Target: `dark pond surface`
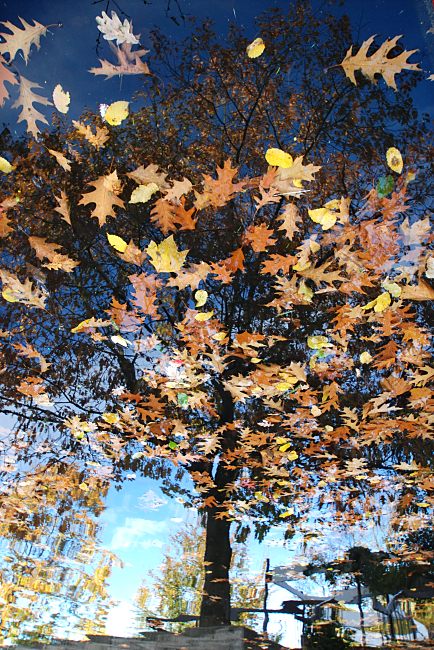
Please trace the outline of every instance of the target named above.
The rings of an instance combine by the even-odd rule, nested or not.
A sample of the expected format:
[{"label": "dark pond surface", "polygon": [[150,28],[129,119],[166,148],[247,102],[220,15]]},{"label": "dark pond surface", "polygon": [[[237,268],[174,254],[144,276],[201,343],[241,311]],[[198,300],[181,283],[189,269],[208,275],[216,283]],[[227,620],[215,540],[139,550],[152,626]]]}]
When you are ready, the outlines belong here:
[{"label": "dark pond surface", "polygon": [[[133,637],[144,631],[184,632],[186,628],[244,624],[260,635],[254,647],[313,648],[427,646],[434,636],[433,489],[432,309],[434,268],[431,225],[434,10],[430,0],[320,2],[140,0],[58,2],[2,1],[0,177],[0,640],[4,645],[86,639],[89,634]],[[362,44],[376,35],[367,52]]]}]

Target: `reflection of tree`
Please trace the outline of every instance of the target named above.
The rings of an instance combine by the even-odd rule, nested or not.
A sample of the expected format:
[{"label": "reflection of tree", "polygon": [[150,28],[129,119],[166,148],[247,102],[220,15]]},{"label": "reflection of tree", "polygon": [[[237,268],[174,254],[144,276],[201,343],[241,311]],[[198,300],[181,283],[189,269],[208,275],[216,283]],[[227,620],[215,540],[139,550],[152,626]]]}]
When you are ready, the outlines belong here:
[{"label": "reflection of tree", "polygon": [[[150,581],[145,581],[140,588],[136,600],[138,611],[137,624],[142,627],[147,626],[147,618],[154,614],[158,617],[173,619],[183,615],[199,616],[205,575],[207,568],[203,561],[206,541],[205,530],[196,524],[187,524],[171,536],[165,549],[162,563],[158,570],[151,572]],[[249,570],[249,560],[245,544],[233,543],[233,552],[230,570],[231,596],[232,607],[237,607],[258,609],[263,605],[264,575],[252,576]],[[244,612],[240,617],[240,624],[252,625],[258,617]],[[184,623],[167,623],[168,628],[174,631],[183,631]]]},{"label": "reflection of tree", "polygon": [[80,474],[72,468],[67,468],[41,467],[39,474],[30,475],[2,493],[0,536],[3,553],[0,566],[1,584],[0,630],[1,639],[16,642],[49,641],[73,628],[91,632],[103,631],[105,613],[110,603],[105,584],[113,562],[111,555],[98,549],[97,536],[98,528],[95,517],[101,510],[105,489],[99,481],[90,486],[80,482]]},{"label": "reflection of tree", "polygon": [[[5,366],[1,399],[4,410],[18,416],[30,461],[65,454],[100,464],[117,481],[130,469],[160,479],[167,494],[181,493],[206,514],[205,577],[200,624],[210,625],[230,622],[231,527],[243,540],[253,525],[260,538],[273,523],[285,521],[290,537],[301,519],[317,515],[322,526],[333,517],[337,525],[377,517],[388,498],[396,503],[395,527],[408,525],[406,515],[427,511],[430,485],[431,410],[426,298],[433,296],[425,275],[427,228],[425,208],[428,195],[426,125],[413,110],[410,93],[417,75],[402,74],[399,95],[361,79],[355,87],[335,67],[352,41],[347,19],[314,16],[305,3],[298,3],[287,17],[273,11],[258,22],[267,39],[267,55],[253,62],[245,58],[245,38],[234,28],[224,46],[205,24],[184,45],[174,46],[156,33],[154,69],[168,81],[153,76],[144,106],[122,127],[109,129],[90,113],[78,129],[60,127],[28,146],[5,139],[3,150],[11,154],[16,170],[2,182],[2,206],[11,225],[4,224],[2,258]],[[400,144],[407,169],[384,191],[385,149]],[[287,170],[267,169],[263,154],[268,147],[290,148],[299,159]],[[58,244],[70,259],[35,257],[32,236]],[[319,208],[330,200],[335,227],[325,231],[308,217],[307,208]],[[129,204],[131,193],[140,182],[158,190],[150,202]],[[47,149],[61,151],[71,159],[71,173],[61,169]],[[90,219],[89,195],[93,188],[101,196]],[[117,251],[107,243],[107,233],[123,238]],[[197,288],[209,294],[203,308],[194,298]],[[38,437],[29,432],[28,418],[39,421]]]}]

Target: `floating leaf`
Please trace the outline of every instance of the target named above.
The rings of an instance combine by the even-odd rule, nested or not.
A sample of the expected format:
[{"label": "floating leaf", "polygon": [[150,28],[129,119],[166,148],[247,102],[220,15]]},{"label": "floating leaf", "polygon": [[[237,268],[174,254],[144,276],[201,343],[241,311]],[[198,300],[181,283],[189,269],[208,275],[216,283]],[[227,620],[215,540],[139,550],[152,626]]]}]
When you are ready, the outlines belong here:
[{"label": "floating leaf", "polygon": [[70,93],[63,90],[62,86],[58,83],[54,89],[52,97],[54,105],[58,111],[64,114],[68,113],[70,101]]},{"label": "floating leaf", "polygon": [[387,163],[390,169],[396,173],[401,174],[403,167],[403,161],[402,156],[399,150],[394,147],[390,147],[386,153],[386,157]]},{"label": "floating leaf", "polygon": [[361,353],[359,357],[361,363],[364,364],[368,364],[372,361],[373,357],[372,356],[368,351],[365,351]]},{"label": "floating leaf", "polygon": [[330,347],[332,347],[332,343],[328,339],[326,336],[318,335],[316,336],[309,336],[307,340],[307,344],[310,349],[319,350]]},{"label": "floating leaf", "polygon": [[153,194],[159,191],[159,186],[154,182],[146,184],[142,184],[133,190],[129,203],[135,204],[136,203],[144,203],[150,200]]},{"label": "floating leaf", "polygon": [[260,38],[256,38],[253,42],[248,45],[246,49],[247,56],[252,59],[259,57],[265,50],[265,46],[264,41]]},{"label": "floating leaf", "polygon": [[195,320],[199,322],[204,322],[208,320],[213,316],[214,312],[215,311],[211,311],[209,312],[205,312],[199,313],[195,315]]},{"label": "floating leaf", "polygon": [[379,197],[383,198],[389,195],[393,191],[394,187],[394,179],[391,175],[380,177],[376,186],[376,190]]},{"label": "floating leaf", "polygon": [[123,347],[128,347],[129,343],[130,342],[123,337],[119,335],[112,335],[110,338],[113,343],[120,345]]},{"label": "floating leaf", "polygon": [[124,253],[128,245],[121,237],[107,233],[107,238],[109,242],[110,245],[117,251],[121,253]]},{"label": "floating leaf", "polygon": [[0,157],[0,171],[1,171],[7,174],[11,172],[16,168],[10,164],[8,160],[3,157]]},{"label": "floating leaf", "polygon": [[118,126],[127,118],[129,113],[128,108],[130,103],[126,101],[116,101],[108,106],[104,116],[105,121],[109,124],[113,126]]},{"label": "floating leaf", "polygon": [[196,307],[202,307],[206,302],[208,298],[208,294],[207,291],[203,290],[197,290],[194,295],[196,303]]},{"label": "floating leaf", "polygon": [[152,240],[146,249],[147,253],[151,259],[151,263],[158,272],[179,272],[184,263],[189,250],[179,251],[172,235],[170,235],[158,245]]},{"label": "floating leaf", "polygon": [[265,158],[269,165],[284,168],[290,168],[293,164],[293,159],[291,155],[277,148],[270,148],[266,151]]},{"label": "floating leaf", "polygon": [[327,230],[333,227],[337,220],[337,214],[331,210],[325,207],[316,209],[308,210],[309,217],[316,223],[321,224],[323,231]]}]

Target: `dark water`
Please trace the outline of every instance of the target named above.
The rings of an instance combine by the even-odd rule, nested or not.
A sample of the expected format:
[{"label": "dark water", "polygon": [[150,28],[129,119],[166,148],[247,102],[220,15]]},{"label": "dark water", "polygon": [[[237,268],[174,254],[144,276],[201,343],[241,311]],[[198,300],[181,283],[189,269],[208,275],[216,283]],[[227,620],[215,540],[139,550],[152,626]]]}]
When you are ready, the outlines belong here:
[{"label": "dark water", "polygon": [[[427,646],[434,635],[432,503],[433,414],[430,328],[433,296],[431,138],[434,10],[429,0],[392,2],[218,2],[213,6],[198,1],[18,2],[1,3],[5,90],[1,109],[0,248],[1,437],[0,638],[4,645],[86,639],[87,633],[134,637],[144,630],[183,632],[188,626],[243,625],[262,635],[254,647],[317,648]],[[368,37],[378,35],[368,54],[372,57],[386,40],[402,34],[373,66],[361,56],[354,77],[340,65],[352,44],[354,57]],[[104,39],[95,19],[104,11],[114,19],[119,41]],[[69,107],[61,110],[51,94],[58,84],[71,95]],[[250,59],[245,47],[262,37],[265,52]],[[124,64],[108,79],[89,70]],[[25,37],[16,31],[20,17],[29,23]]]}]

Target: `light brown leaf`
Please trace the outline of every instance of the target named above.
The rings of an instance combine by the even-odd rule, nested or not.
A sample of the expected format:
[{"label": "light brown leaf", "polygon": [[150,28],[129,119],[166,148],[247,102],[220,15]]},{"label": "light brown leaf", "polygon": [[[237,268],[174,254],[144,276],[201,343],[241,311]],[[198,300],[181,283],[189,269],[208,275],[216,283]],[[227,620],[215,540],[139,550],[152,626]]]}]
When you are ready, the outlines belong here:
[{"label": "light brown leaf", "polygon": [[167,174],[163,172],[158,172],[158,165],[150,164],[145,169],[142,165],[131,172],[127,173],[127,176],[134,180],[137,184],[142,185],[140,184],[156,183],[160,190],[170,189],[170,185],[167,179]]},{"label": "light brown leaf", "polygon": [[429,283],[421,279],[420,278],[418,285],[407,285],[402,288],[401,299],[406,300],[426,301],[434,299],[434,290]]},{"label": "light brown leaf", "polygon": [[285,207],[282,213],[278,217],[279,221],[283,220],[282,225],[277,229],[284,231],[288,239],[292,240],[295,232],[299,230],[297,223],[301,221],[301,217],[299,213],[298,209],[295,204],[289,203]]},{"label": "light brown leaf", "polygon": [[99,68],[95,67],[91,68],[89,72],[95,75],[103,75],[108,79],[116,76],[142,74],[149,75],[150,71],[148,65],[141,59],[150,51],[142,49],[132,51],[132,43],[123,43],[118,47],[111,43],[108,43],[117,60],[117,64],[114,64],[104,59],[99,61],[101,65]]},{"label": "light brown leaf", "polygon": [[91,127],[88,125],[86,125],[81,122],[73,120],[72,122],[73,126],[77,129],[78,133],[82,136],[91,144],[97,149],[101,148],[106,143],[110,136],[109,131],[106,127],[101,127],[95,126],[96,130],[95,135],[92,131]]},{"label": "light brown leaf", "polygon": [[18,277],[10,272],[0,269],[0,278],[3,284],[3,297],[6,290],[7,292],[8,302],[17,302],[43,309],[45,308],[45,303],[47,296],[45,292],[36,287],[34,288],[32,283],[27,277],[23,283],[22,283]]},{"label": "light brown leaf", "polygon": [[48,122],[43,114],[38,111],[32,104],[37,103],[44,105],[52,105],[49,100],[33,92],[33,88],[41,88],[41,86],[21,76],[20,77],[20,87],[19,96],[12,106],[14,108],[22,108],[17,122],[26,121],[27,123],[27,132],[31,133],[36,138],[40,131],[36,123],[38,121],[44,124],[48,124]]},{"label": "light brown leaf", "polygon": [[70,226],[71,224],[70,215],[69,202],[66,194],[62,189],[60,197],[54,196],[59,205],[53,209],[61,215],[63,220],[67,222]]},{"label": "light brown leaf", "polygon": [[61,247],[59,244],[47,242],[44,238],[33,236],[29,236],[29,242],[31,246],[35,251],[37,258],[42,261],[47,258],[48,263],[43,263],[43,266],[51,270],[62,270],[69,273],[73,271],[75,267],[79,265],[79,262],[73,260],[67,256],[58,252]]},{"label": "light brown leaf", "polygon": [[5,53],[9,53],[9,62],[13,61],[18,51],[22,51],[25,62],[27,64],[31,46],[34,45],[39,49],[41,36],[45,35],[48,28],[36,21],[32,25],[23,19],[19,18],[23,27],[18,27],[9,21],[1,22],[12,34],[2,33],[0,34],[4,40],[0,45],[0,54],[4,55]]},{"label": "light brown leaf", "polygon": [[10,70],[7,66],[4,58],[0,54],[0,107],[2,106],[7,98],[9,98],[9,92],[4,84],[7,82],[13,85],[19,83],[15,76]]},{"label": "light brown leaf", "polygon": [[60,152],[50,149],[48,149],[48,152],[55,157],[57,162],[64,170],[68,172],[72,169],[70,165],[72,161],[68,159]]},{"label": "light brown leaf", "polygon": [[124,208],[124,201],[120,199],[117,195],[120,189],[119,181],[116,170],[110,174],[100,176],[98,179],[88,184],[94,186],[95,190],[83,194],[78,205],[87,205],[94,202],[95,206],[90,217],[97,218],[100,226],[103,226],[106,222],[107,217],[115,217],[114,206]]},{"label": "light brown leaf", "polygon": [[403,70],[420,70],[417,64],[408,63],[407,58],[418,50],[404,51],[397,56],[391,58],[387,57],[390,52],[396,45],[401,36],[397,36],[391,39],[387,39],[370,57],[367,53],[374,40],[375,36],[372,36],[364,42],[357,53],[353,55],[353,45],[349,48],[344,59],[340,64],[343,68],[346,75],[355,86],[357,84],[354,72],[359,69],[363,75],[371,81],[375,83],[375,75],[382,75],[387,85],[396,90],[395,75],[399,73]]}]

